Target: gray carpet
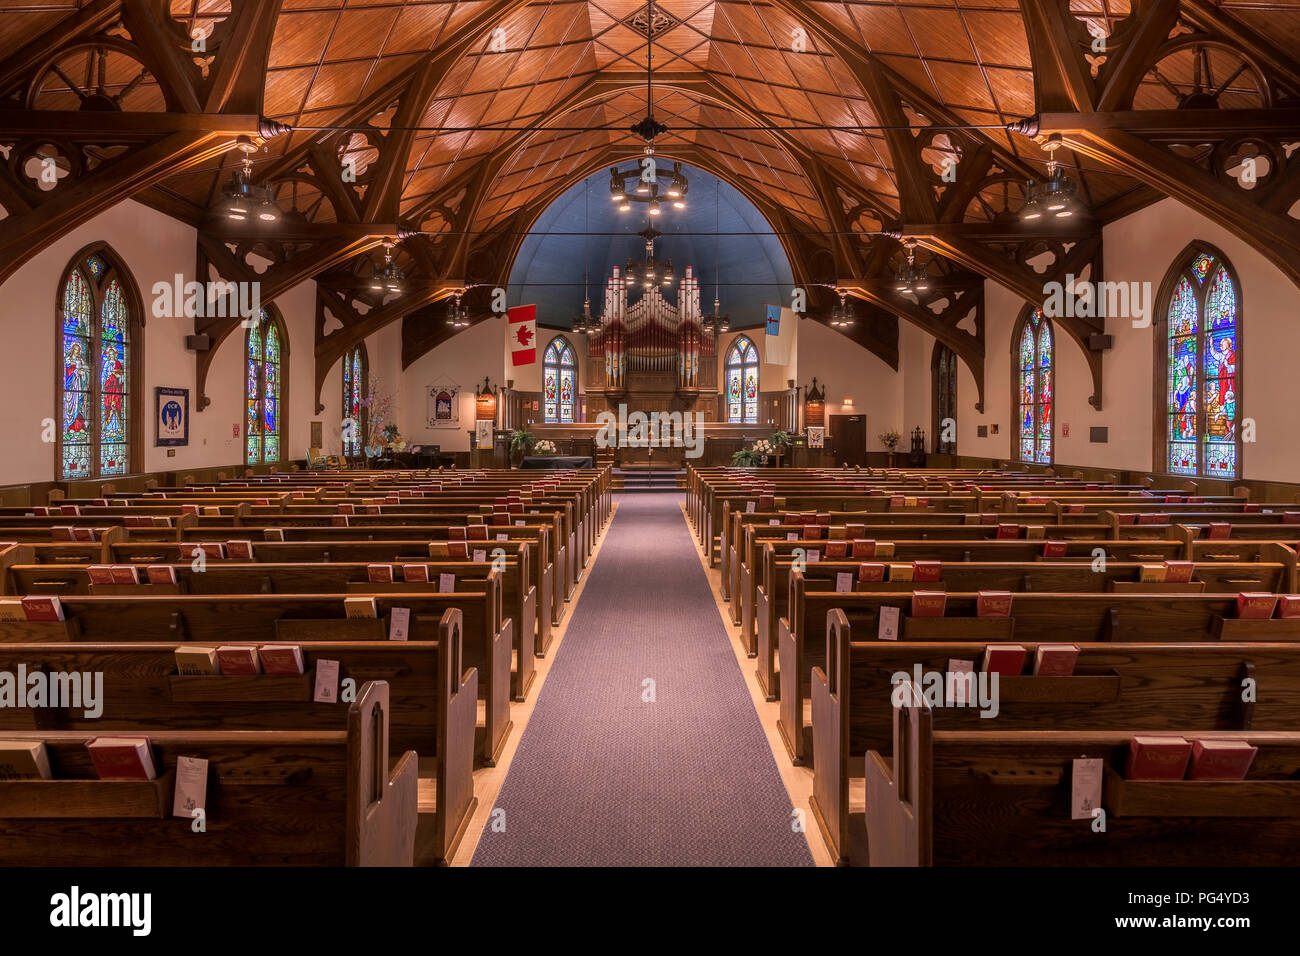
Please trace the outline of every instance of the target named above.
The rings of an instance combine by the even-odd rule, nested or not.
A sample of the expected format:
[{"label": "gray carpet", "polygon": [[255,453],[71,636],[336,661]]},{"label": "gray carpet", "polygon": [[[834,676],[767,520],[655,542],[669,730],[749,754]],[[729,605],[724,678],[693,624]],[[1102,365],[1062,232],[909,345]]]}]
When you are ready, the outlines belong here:
[{"label": "gray carpet", "polygon": [[[813,864],[804,834],[794,831],[792,806],[767,743],[679,505],[681,494],[624,495],[589,577],[472,860],[472,865],[787,866]],[[504,832],[495,831],[491,818],[500,819],[504,809]],[[648,680],[653,681],[654,702],[646,702]]]}]

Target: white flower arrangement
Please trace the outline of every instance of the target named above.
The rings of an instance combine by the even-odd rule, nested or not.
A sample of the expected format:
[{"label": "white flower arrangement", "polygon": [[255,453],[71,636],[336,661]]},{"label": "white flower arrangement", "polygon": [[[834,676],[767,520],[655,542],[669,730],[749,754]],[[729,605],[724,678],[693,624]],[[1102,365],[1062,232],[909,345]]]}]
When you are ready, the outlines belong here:
[{"label": "white flower arrangement", "polygon": [[532,449],[535,454],[542,455],[554,455],[557,451],[555,444],[549,440],[539,440]]},{"label": "white flower arrangement", "polygon": [[763,456],[775,454],[775,449],[771,442],[766,439],[759,439],[754,443],[753,450],[756,453]]}]

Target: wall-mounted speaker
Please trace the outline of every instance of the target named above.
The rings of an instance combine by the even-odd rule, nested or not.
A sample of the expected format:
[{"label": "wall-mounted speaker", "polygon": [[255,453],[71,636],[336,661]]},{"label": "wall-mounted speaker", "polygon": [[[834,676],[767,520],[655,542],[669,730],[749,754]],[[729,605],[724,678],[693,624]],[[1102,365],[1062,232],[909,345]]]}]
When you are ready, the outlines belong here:
[{"label": "wall-mounted speaker", "polygon": [[190,350],[198,352],[204,352],[210,350],[211,346],[211,337],[205,334],[198,334],[185,336],[185,347]]},{"label": "wall-mounted speaker", "polygon": [[1090,426],[1090,443],[1108,443],[1108,426]]}]

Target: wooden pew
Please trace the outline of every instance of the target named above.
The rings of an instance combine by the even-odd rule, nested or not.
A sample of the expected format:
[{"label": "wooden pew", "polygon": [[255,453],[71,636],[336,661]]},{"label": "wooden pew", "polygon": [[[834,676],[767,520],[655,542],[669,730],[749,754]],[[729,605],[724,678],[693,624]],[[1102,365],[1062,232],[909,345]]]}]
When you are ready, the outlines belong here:
[{"label": "wooden pew", "polygon": [[[1193,730],[1290,730],[1300,712],[1300,644],[1209,644],[1082,644],[1073,677],[1002,676],[998,681],[996,715],[985,718],[977,706],[954,706],[950,699],[933,708],[934,727],[941,730],[1051,730],[1067,726],[1074,730],[1105,730],[1118,726],[1150,732]],[[831,853],[841,863],[850,859],[850,820],[861,816],[861,808],[850,809],[850,779],[862,777],[861,755],[871,750],[890,754],[897,680],[915,680],[918,664],[923,674],[945,674],[952,659],[979,660],[983,647],[953,642],[892,643],[853,640],[851,625],[841,613],[831,612],[827,625],[826,668],[814,667],[811,676],[814,786],[811,806]],[[1253,696],[1244,692],[1246,678],[1255,681]],[[1031,662],[1037,644],[1026,643],[1027,657]]]},{"label": "wooden pew", "polygon": [[[46,742],[55,780],[0,780],[0,862],[10,866],[411,866],[418,827],[416,753],[408,751],[389,769],[387,688],[383,682],[367,682],[349,708],[346,730],[296,731],[151,730],[158,781],[98,780],[85,747],[98,731],[25,731],[8,734],[11,739]],[[208,759],[206,832],[193,832],[191,821],[171,817],[176,762],[180,756]]]},{"label": "wooden pew", "polygon": [[[1126,727],[1109,731],[934,731],[932,710],[923,703],[908,702],[896,711],[892,762],[873,750],[866,757],[866,817],[870,864],[874,866],[1012,865],[1219,866],[1226,859],[1252,866],[1291,866],[1300,836],[1300,734],[1293,732],[1180,731],[1186,738],[1242,739],[1260,748],[1246,781],[1125,781],[1121,776],[1132,731]],[[1106,766],[1102,808],[1106,812],[1104,832],[1093,831],[1093,820],[1071,820],[1070,797],[1073,760],[1100,757]]]},{"label": "wooden pew", "polygon": [[490,765],[495,763],[511,730],[510,703],[511,622],[500,617],[499,573],[494,572],[485,591],[447,594],[377,595],[378,618],[346,618],[342,607],[346,594],[194,596],[148,594],[148,585],[139,586],[139,594],[110,596],[70,596],[61,598],[68,621],[60,622],[0,622],[0,643],[199,643],[207,645],[242,643],[305,643],[315,641],[369,641],[389,645],[389,616],[394,607],[410,608],[409,641],[437,640],[446,610],[461,611],[464,668],[475,667],[483,678],[478,684],[478,697],[486,702],[480,757]]},{"label": "wooden pew", "polygon": [[802,762],[807,753],[804,706],[812,667],[825,667],[823,633],[829,612],[839,608],[862,640],[873,640],[878,632],[879,608],[886,605],[900,608],[900,641],[1006,642],[1133,643],[1200,643],[1216,640],[1272,643],[1300,641],[1300,619],[1255,621],[1235,619],[1235,595],[1187,594],[1032,593],[1014,595],[1011,618],[975,618],[976,593],[947,593],[947,616],[910,618],[911,592],[852,593],[806,592],[799,571],[791,575],[790,614],[777,622],[780,673],[799,675],[800,680],[781,681],[778,729],[793,761]]}]

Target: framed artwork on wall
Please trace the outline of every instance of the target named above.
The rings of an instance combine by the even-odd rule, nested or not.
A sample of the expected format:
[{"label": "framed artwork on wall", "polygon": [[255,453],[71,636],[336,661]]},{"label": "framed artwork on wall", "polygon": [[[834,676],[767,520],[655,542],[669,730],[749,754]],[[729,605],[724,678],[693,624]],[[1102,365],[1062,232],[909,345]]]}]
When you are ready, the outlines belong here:
[{"label": "framed artwork on wall", "polygon": [[824,448],[825,440],[825,426],[807,426],[808,446],[810,448],[819,449]]},{"label": "framed artwork on wall", "polygon": [[189,406],[189,388],[155,387],[155,421],[156,435],[155,446],[188,446]]},{"label": "framed artwork on wall", "polygon": [[427,427],[433,428],[444,427],[458,427],[460,418],[459,385],[449,382],[439,382],[427,387]]}]

